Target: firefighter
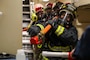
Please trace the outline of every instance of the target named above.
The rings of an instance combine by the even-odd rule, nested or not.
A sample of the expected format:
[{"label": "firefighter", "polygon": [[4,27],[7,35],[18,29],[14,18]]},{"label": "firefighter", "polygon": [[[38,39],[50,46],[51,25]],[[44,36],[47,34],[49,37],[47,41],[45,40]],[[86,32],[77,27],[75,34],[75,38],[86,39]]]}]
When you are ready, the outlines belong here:
[{"label": "firefighter", "polygon": [[35,24],[36,21],[37,23],[38,18],[35,12],[33,12],[31,16],[31,20],[27,27],[24,28],[23,31],[27,31],[30,27],[31,25]]},{"label": "firefighter", "polygon": [[[72,8],[74,7],[70,6],[71,4],[70,5],[66,4],[67,7],[61,10],[59,12],[59,18],[56,20],[49,20],[44,23],[45,24],[39,23],[31,27],[28,31],[30,36],[33,37],[37,35],[42,29],[45,29],[43,28],[49,24],[53,27],[43,36],[45,37],[44,40],[45,38],[44,44],[42,41],[42,45],[41,43],[39,47],[37,44],[37,47],[41,50],[37,51],[41,53],[42,51],[46,51],[59,52],[69,52],[74,48],[76,44],[78,39],[77,32],[77,31],[74,25],[73,24],[74,19],[76,18],[76,14],[75,13],[76,9],[73,9],[76,7]],[[63,60],[67,59],[65,58],[57,57],[59,58],[55,57],[47,57],[41,56],[40,58],[40,56],[36,59],[41,60]],[[71,7],[73,10],[70,10],[68,7]],[[41,55],[40,53],[39,55]]]},{"label": "firefighter", "polygon": [[43,11],[43,7],[37,7],[36,9],[35,7],[36,14],[38,18],[38,20],[42,20]]},{"label": "firefighter", "polygon": [[43,18],[45,21],[50,20],[51,20],[53,16],[52,11],[53,3],[50,3],[50,2],[46,4],[44,9],[45,11],[45,12],[43,16]]},{"label": "firefighter", "polygon": [[57,1],[53,7],[53,10],[56,14],[57,16],[60,10],[64,4],[63,3],[59,1],[58,3]]},{"label": "firefighter", "polygon": [[75,48],[74,50],[73,48],[73,51],[71,53],[72,56],[70,56],[74,59],[72,60],[90,60],[90,47],[89,49],[90,41],[90,26],[87,26],[87,27],[82,35]]},{"label": "firefighter", "polygon": [[[35,12],[34,10],[33,13],[31,15],[31,21],[29,25],[25,28],[24,27],[23,31],[27,31],[30,27],[30,26],[35,24],[38,23],[40,21],[42,21],[43,11],[43,7],[39,6],[35,8]],[[38,22],[37,22],[37,21],[38,21]]]}]

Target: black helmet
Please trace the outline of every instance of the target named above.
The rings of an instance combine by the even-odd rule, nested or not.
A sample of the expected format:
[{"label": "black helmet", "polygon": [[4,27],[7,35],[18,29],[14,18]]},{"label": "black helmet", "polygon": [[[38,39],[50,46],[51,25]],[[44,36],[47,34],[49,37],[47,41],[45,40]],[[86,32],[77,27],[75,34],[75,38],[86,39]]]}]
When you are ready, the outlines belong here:
[{"label": "black helmet", "polygon": [[75,5],[71,3],[66,3],[64,8],[62,9],[65,9],[70,12],[71,12],[74,18],[78,17],[77,16],[76,13],[77,9]]},{"label": "black helmet", "polygon": [[58,9],[60,9],[63,4],[63,3],[59,1],[60,2],[56,2],[55,7],[54,5],[53,10]]},{"label": "black helmet", "polygon": [[49,3],[51,2],[47,3],[46,2],[45,9],[45,10],[52,9],[53,3]]},{"label": "black helmet", "polygon": [[58,23],[66,27],[68,24],[68,26],[72,26],[72,22],[74,19],[73,12],[72,14],[69,10],[65,9],[63,9],[59,11],[59,20],[60,22]]},{"label": "black helmet", "polygon": [[59,11],[59,16],[60,18],[65,20],[68,16],[69,17],[71,22],[72,20],[73,22],[74,18],[73,13],[66,9],[63,9]]}]

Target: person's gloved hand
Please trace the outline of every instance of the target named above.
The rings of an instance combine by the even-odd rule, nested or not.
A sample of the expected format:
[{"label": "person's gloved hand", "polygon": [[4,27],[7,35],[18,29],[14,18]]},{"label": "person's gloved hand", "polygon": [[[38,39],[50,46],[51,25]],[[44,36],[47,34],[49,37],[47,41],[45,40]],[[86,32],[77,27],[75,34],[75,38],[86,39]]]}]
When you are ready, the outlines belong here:
[{"label": "person's gloved hand", "polygon": [[60,18],[59,17],[57,22],[60,26],[62,23],[62,19]]},{"label": "person's gloved hand", "polygon": [[29,35],[32,37],[36,35],[40,32],[40,28],[36,26],[31,26],[28,30],[27,32],[29,32]]},{"label": "person's gloved hand", "polygon": [[57,20],[53,19],[55,20],[48,20],[46,23],[46,25],[50,24],[53,28],[56,23],[57,25]]},{"label": "person's gloved hand", "polygon": [[53,33],[54,31],[56,35],[59,36],[63,33],[65,29],[61,24],[62,23],[61,19],[57,19],[59,20],[49,20],[48,19],[47,24],[53,25],[52,26]]},{"label": "person's gloved hand", "polygon": [[52,20],[48,20],[46,23],[47,26],[49,24],[53,26],[54,22]]}]

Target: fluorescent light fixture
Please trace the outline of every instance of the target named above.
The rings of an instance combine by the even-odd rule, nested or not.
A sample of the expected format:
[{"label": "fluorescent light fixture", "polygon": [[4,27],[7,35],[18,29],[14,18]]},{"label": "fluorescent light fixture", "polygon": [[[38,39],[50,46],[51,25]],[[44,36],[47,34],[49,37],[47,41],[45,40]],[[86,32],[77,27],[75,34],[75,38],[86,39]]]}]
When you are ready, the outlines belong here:
[{"label": "fluorescent light fixture", "polygon": [[42,0],[45,2],[50,1],[48,0]]},{"label": "fluorescent light fixture", "polygon": [[0,16],[4,13],[0,12]]},{"label": "fluorescent light fixture", "polygon": [[21,0],[24,1],[26,0]]}]

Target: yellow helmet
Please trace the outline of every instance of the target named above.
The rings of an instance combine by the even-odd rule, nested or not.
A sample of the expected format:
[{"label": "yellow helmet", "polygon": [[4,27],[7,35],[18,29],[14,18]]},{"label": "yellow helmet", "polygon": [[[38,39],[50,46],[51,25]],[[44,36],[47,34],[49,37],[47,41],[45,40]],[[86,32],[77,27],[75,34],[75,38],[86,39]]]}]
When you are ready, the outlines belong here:
[{"label": "yellow helmet", "polygon": [[37,15],[35,14],[37,13],[32,13],[31,17],[32,21],[37,21],[38,19]]}]

